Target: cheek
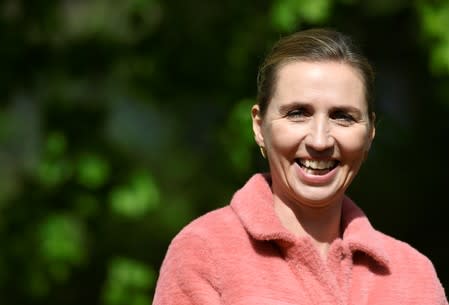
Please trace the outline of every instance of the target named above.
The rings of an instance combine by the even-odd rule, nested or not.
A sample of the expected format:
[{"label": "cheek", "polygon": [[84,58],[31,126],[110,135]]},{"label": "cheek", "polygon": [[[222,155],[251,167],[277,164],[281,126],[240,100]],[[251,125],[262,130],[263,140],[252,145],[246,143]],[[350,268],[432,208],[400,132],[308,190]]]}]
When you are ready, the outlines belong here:
[{"label": "cheek", "polygon": [[270,148],[273,152],[278,154],[281,153],[287,157],[295,155],[297,151],[304,134],[303,130],[298,126],[293,126],[285,122],[277,121],[279,122],[274,121],[266,128],[265,132],[268,148]]},{"label": "cheek", "polygon": [[357,129],[350,131],[346,132],[342,132],[339,134],[340,144],[340,148],[345,157],[349,158],[354,160],[363,159],[366,152],[369,148],[369,139],[367,130],[365,128],[361,129]]}]

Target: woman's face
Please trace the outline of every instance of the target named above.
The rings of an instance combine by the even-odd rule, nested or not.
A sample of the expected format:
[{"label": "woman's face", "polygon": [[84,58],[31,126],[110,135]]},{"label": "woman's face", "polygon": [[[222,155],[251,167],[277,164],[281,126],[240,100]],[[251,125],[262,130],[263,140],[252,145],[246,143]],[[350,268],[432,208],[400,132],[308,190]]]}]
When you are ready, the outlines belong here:
[{"label": "woman's face", "polygon": [[364,87],[360,74],[348,64],[330,61],[320,62],[312,62],[294,61],[281,66],[278,72],[277,84],[264,116],[262,118],[258,104],[253,107],[252,112],[254,133],[257,143],[266,148],[272,179],[273,195],[288,204],[298,204],[314,207],[323,207],[340,201],[345,191],[354,178],[367,154],[374,136],[374,126],[369,119],[364,92]]}]

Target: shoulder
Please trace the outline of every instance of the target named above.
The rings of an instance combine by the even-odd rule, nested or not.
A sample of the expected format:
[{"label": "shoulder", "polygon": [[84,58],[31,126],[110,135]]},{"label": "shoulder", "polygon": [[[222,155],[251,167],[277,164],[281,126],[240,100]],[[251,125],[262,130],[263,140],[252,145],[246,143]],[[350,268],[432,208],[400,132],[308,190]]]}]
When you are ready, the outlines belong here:
[{"label": "shoulder", "polygon": [[[430,259],[424,254],[410,244],[387,235],[383,233],[380,233],[384,242],[385,248],[387,250],[390,261],[390,270],[391,274],[401,285],[405,285],[410,294],[415,298],[416,304],[447,304],[445,292],[434,266]],[[429,300],[433,300],[431,303]]]},{"label": "shoulder", "polygon": [[217,238],[217,234],[225,227],[226,222],[232,221],[232,210],[227,206],[208,213],[195,219],[188,224],[170,241],[162,267],[163,269],[170,265],[176,265],[180,269],[187,267],[203,268],[207,262],[211,262],[212,245]]},{"label": "shoulder", "polygon": [[169,250],[193,247],[199,250],[197,246],[203,246],[209,248],[213,247],[215,243],[223,239],[227,239],[232,235],[236,235],[237,232],[241,227],[240,221],[229,205],[207,213],[193,220],[183,228],[180,231],[173,239],[170,244]]},{"label": "shoulder", "polygon": [[385,248],[391,261],[393,268],[402,266],[419,271],[433,271],[433,266],[431,262],[427,256],[407,242],[403,241],[391,236],[384,233],[379,232]]},{"label": "shoulder", "polygon": [[226,227],[230,225],[239,221],[235,214],[229,205],[212,211],[211,211],[193,220],[189,223],[176,235],[175,239],[181,239],[185,237],[194,235],[199,237],[206,238],[211,235],[211,231],[215,233],[217,231],[222,231]]},{"label": "shoulder", "polygon": [[440,294],[444,296],[444,292],[436,270],[431,260],[423,253],[408,243],[397,239],[388,235],[381,233],[390,259],[390,270],[392,274],[402,278],[409,278],[411,281],[409,289],[417,289],[424,292],[424,291],[428,290],[435,294]]},{"label": "shoulder", "polygon": [[214,235],[218,230],[219,227],[223,228],[228,219],[232,218],[230,208],[226,207],[210,212],[194,220],[183,228],[172,240],[169,246],[159,271],[155,295],[155,304],[204,304],[209,303],[218,304],[217,298],[217,292],[219,285],[220,270],[217,265],[216,250],[212,244],[219,244],[215,240]]}]

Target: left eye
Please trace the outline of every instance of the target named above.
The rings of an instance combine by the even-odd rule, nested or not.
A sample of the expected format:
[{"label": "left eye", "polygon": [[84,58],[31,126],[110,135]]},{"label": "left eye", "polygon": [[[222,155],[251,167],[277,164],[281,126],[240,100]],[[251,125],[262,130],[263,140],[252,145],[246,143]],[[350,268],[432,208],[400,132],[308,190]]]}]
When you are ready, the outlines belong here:
[{"label": "left eye", "polygon": [[342,121],[346,123],[351,123],[355,121],[354,117],[350,114],[342,111],[335,111],[337,112],[333,112],[330,117],[333,119],[338,121]]}]

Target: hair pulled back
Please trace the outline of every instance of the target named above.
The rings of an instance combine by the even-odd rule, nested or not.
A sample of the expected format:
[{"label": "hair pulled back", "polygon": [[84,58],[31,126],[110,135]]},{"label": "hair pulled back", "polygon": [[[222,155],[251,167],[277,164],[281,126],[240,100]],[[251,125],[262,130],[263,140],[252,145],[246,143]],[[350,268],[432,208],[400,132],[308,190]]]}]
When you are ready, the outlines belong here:
[{"label": "hair pulled back", "polygon": [[300,31],[280,39],[275,44],[260,67],[257,77],[257,102],[259,105],[261,117],[264,116],[269,103],[275,91],[278,71],[284,65],[293,61],[320,62],[327,61],[335,61],[345,63],[349,65],[358,71],[362,79],[364,86],[369,118],[374,119],[373,91],[375,75],[372,66],[349,36],[334,30],[328,29],[310,29],[308,30]]}]

